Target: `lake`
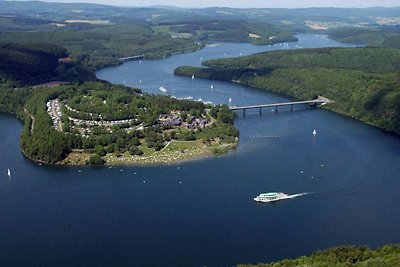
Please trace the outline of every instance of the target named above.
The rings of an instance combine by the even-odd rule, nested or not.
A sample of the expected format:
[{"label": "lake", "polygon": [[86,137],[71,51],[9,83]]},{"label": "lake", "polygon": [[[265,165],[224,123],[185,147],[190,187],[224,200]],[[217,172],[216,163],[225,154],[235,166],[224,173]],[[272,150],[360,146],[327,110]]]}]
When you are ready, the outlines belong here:
[{"label": "lake", "polygon": [[[11,115],[0,114],[0,211],[0,266],[232,266],[240,263],[265,262],[308,254],[317,249],[349,244],[366,244],[374,247],[400,241],[400,176],[400,139],[383,131],[322,109],[307,109],[297,106],[294,111],[281,109],[276,113],[270,110],[247,112],[245,117],[239,114],[235,123],[241,136],[238,148],[223,156],[172,165],[110,168],[41,166],[23,158],[19,148],[19,136],[22,130],[22,124]],[[134,61],[97,71],[98,78],[113,82],[141,88],[146,92],[233,105],[270,103],[288,101],[286,97],[230,83],[173,76],[173,68],[182,65],[200,66],[202,59],[237,56],[271,50],[284,49],[283,45],[263,46],[235,43],[220,43],[196,52],[178,55],[166,59]],[[299,35],[299,42],[288,44],[289,49],[332,46],[353,46],[335,42],[322,35]],[[289,193],[310,193],[301,197],[272,204],[254,203],[253,198],[260,193],[273,191]],[[159,90],[161,86],[168,90],[164,93]],[[8,167],[12,177],[6,176]],[[313,129],[317,129],[317,135],[312,135]]]}]

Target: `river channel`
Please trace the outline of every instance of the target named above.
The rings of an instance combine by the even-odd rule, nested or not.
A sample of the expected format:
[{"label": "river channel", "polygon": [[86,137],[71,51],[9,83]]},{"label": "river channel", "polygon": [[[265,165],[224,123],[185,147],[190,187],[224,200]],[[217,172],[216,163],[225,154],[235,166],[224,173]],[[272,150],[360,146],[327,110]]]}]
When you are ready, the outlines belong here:
[{"label": "river channel", "polygon": [[[24,158],[19,149],[19,136],[22,130],[22,124],[11,115],[0,114],[0,266],[232,266],[239,263],[266,262],[308,254],[315,250],[337,245],[364,244],[374,247],[400,241],[400,139],[383,131],[322,109],[307,109],[298,106],[294,111],[287,110],[255,112],[247,112],[245,117],[239,114],[235,122],[241,136],[238,148],[223,156],[170,165],[102,168],[40,166]],[[333,46],[352,46],[335,42],[322,35],[299,35],[299,42],[286,45],[261,46],[239,43],[222,43],[196,52],[183,54],[160,60],[131,61],[120,66],[107,68],[96,72],[99,78],[112,82],[141,88],[146,92],[232,105],[259,104],[287,101],[286,97],[230,83],[173,76],[173,68],[182,65],[200,66],[202,60],[213,58],[238,56],[270,50]],[[270,204],[254,203],[253,198],[260,193],[273,191],[289,193],[311,193],[297,198]],[[11,168],[11,178],[7,176],[7,168]],[[160,86],[166,88],[166,92],[159,91]],[[315,128],[318,135],[311,134]]]}]

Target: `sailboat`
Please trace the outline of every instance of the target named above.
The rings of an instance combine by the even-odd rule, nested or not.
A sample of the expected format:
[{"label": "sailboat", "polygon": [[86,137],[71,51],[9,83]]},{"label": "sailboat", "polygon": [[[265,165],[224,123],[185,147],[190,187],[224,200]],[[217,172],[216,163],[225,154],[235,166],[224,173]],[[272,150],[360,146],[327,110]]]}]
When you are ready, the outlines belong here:
[{"label": "sailboat", "polygon": [[315,128],[313,131],[313,135],[317,135],[317,132]]},{"label": "sailboat", "polygon": [[231,102],[232,100],[230,97],[228,101]]},{"label": "sailboat", "polygon": [[213,89],[214,87],[214,85],[210,85],[212,86],[209,88]]},{"label": "sailboat", "polygon": [[195,75],[192,75],[192,79],[196,78],[195,77]]},{"label": "sailboat", "polygon": [[11,175],[10,169],[8,169],[7,174],[9,178]]}]

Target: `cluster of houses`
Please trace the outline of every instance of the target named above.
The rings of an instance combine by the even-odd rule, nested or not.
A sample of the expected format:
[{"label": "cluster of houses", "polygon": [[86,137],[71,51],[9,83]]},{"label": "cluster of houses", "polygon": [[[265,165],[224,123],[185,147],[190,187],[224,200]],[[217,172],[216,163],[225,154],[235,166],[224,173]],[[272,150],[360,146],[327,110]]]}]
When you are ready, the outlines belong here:
[{"label": "cluster of houses", "polygon": [[[158,121],[159,126],[178,127],[186,128],[191,130],[196,131],[205,127],[211,123],[208,119],[201,117],[196,117],[192,115],[188,115],[184,120],[182,117],[181,112],[177,111],[168,114],[163,114],[159,116]],[[73,123],[72,127],[79,130],[79,132],[85,136],[86,135],[91,133],[90,127],[99,126],[107,127],[112,132],[111,128],[114,126],[129,125],[133,125],[127,129],[128,131],[133,130],[138,128],[138,126],[133,126],[138,123],[138,118],[134,118],[121,120],[88,120],[80,119],[68,116],[69,121]],[[61,108],[61,104],[58,99],[54,99],[47,102],[47,111],[51,118],[54,126],[57,131],[62,131],[62,126],[61,119],[62,115]],[[64,106],[69,110],[78,113],[82,113],[66,105]],[[143,127],[142,123],[139,127]]]},{"label": "cluster of houses", "polygon": [[[66,104],[63,106],[65,106],[67,110],[77,113],[77,114],[82,113],[83,113],[83,112],[76,110],[70,107]],[[86,115],[90,115],[90,117],[96,116],[97,117],[100,119],[102,119],[102,116],[101,115],[97,115],[92,113],[85,113]]]},{"label": "cluster of houses", "polygon": [[47,109],[47,111],[51,118],[53,122],[53,125],[57,131],[62,131],[61,123],[61,119],[62,113],[60,107],[60,105],[58,99],[52,99],[54,100],[50,100],[46,103]]},{"label": "cluster of houses", "polygon": [[[97,126],[114,127],[112,126],[130,125],[135,123],[139,120],[136,118],[127,119],[119,120],[87,120],[79,119],[68,116],[68,119],[73,122],[74,126],[80,126],[80,132],[84,134],[91,132],[89,127]],[[53,126],[54,126],[56,130],[62,131],[61,117],[62,115],[61,109],[61,105],[58,99],[53,99],[46,102],[47,107],[47,111],[51,118],[53,122]],[[82,113],[66,105],[64,106],[69,110],[78,113]],[[132,127],[128,129],[134,129],[137,127]],[[94,115],[90,113],[89,115]]]},{"label": "cluster of houses", "polygon": [[205,127],[210,123],[207,119],[203,118],[197,118],[191,115],[189,115],[187,119],[183,120],[179,113],[175,113],[171,114],[163,114],[159,116],[158,123],[160,126],[177,127],[181,127],[189,129],[196,131],[197,130]]},{"label": "cluster of houses", "polygon": [[85,120],[68,117],[70,121],[74,122],[74,124],[81,126],[85,125],[88,126],[104,126],[109,127],[122,125],[131,124],[137,121],[139,119],[134,119],[114,120],[109,121],[103,120],[98,120],[100,121],[94,120]]}]

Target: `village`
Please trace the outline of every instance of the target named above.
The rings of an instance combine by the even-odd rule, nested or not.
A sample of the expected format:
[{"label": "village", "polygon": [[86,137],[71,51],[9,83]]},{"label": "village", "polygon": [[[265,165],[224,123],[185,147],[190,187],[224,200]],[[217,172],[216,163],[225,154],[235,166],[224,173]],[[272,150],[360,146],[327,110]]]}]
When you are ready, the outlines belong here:
[{"label": "village", "polygon": [[188,115],[185,121],[182,117],[182,113],[179,111],[172,111],[171,114],[163,114],[159,116],[158,123],[160,126],[171,127],[179,127],[186,128],[191,130],[196,131],[205,127],[209,125],[210,121],[207,119],[203,117],[197,118],[192,115]]},{"label": "village", "polygon": [[[135,130],[143,130],[146,126],[136,118],[117,120],[106,120],[102,119],[101,114],[84,113],[92,117],[96,117],[96,119],[88,120],[81,119],[68,116],[68,119],[71,123],[70,127],[73,129],[77,129],[83,137],[88,137],[92,132],[91,128],[97,126],[104,127],[110,133],[112,133],[112,127],[117,126],[124,127],[129,132]],[[196,131],[210,125],[210,121],[206,118],[207,116],[203,115],[196,117],[190,114],[186,114],[183,119],[183,112],[179,111],[171,111],[171,114],[160,114],[155,125],[150,125],[153,126],[158,125],[161,127],[173,128],[178,127],[191,130]],[[62,111],[63,107],[71,112],[79,114],[83,112],[74,109],[65,104],[61,103],[58,98],[47,101],[46,105],[48,113],[52,120],[54,128],[58,131],[64,131],[62,121],[63,112]],[[210,111],[206,110],[207,114]]]}]

